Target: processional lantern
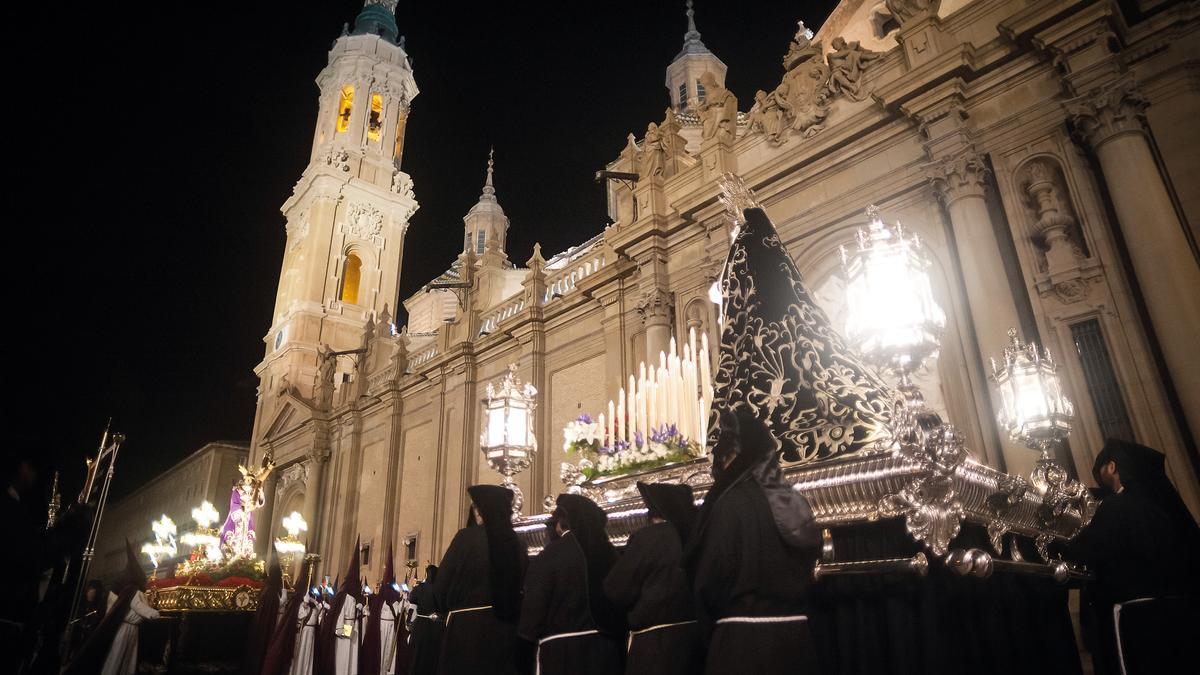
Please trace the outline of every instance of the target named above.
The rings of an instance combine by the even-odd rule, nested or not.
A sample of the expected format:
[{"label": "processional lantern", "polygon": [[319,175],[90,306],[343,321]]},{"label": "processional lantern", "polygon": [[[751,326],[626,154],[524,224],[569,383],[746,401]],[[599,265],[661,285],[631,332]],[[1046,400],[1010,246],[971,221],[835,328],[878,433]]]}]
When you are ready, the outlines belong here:
[{"label": "processional lantern", "polygon": [[996,383],[1001,397],[1002,409],[998,414],[998,422],[1013,440],[1039,452],[1040,456],[1031,475],[1031,483],[1041,492],[1066,480],[1066,472],[1054,459],[1055,451],[1069,435],[1074,412],[1073,405],[1064,392],[1056,372],[1056,366],[1049,351],[1038,347],[1036,343],[1022,343],[1015,329],[1008,329],[1009,343],[1004,349],[1002,365],[991,359],[992,378]]},{"label": "processional lantern", "polygon": [[200,506],[192,509],[191,515],[197,526],[196,531],[185,534],[181,539],[184,544],[192,547],[196,554],[195,558],[204,558],[211,562],[220,562],[222,555],[219,549],[219,539],[217,530],[211,526],[220,519],[219,514],[211,503],[205,499]]},{"label": "processional lantern", "polygon": [[510,364],[508,372],[498,388],[489,382],[486,389],[487,395],[482,401],[482,421],[481,450],[490,467],[502,475],[503,485],[514,493],[513,507],[514,517],[520,514],[523,498],[520,490],[513,481],[514,476],[528,467],[537,448],[534,430],[534,417],[537,389],[528,383],[522,384],[516,377],[516,364]]},{"label": "processional lantern", "polygon": [[294,511],[282,519],[281,524],[287,533],[284,537],[276,538],[274,544],[276,551],[286,560],[286,565],[290,567],[292,561],[296,555],[303,555],[306,550],[305,544],[299,540],[299,533],[307,531],[308,527],[307,523],[299,512]]},{"label": "processional lantern", "polygon": [[177,549],[175,536],[177,532],[176,525],[169,516],[163,514],[160,520],[152,521],[151,526],[156,540],[152,543],[147,543],[142,546],[141,552],[147,555],[156,571],[159,565],[160,561],[172,558],[176,555]]},{"label": "processional lantern", "polygon": [[889,227],[881,220],[878,207],[872,205],[866,210],[870,221],[866,229],[859,229],[853,249],[841,248],[842,265],[846,280],[847,321],[846,336],[864,358],[879,368],[900,374],[900,388],[910,403],[918,403],[920,394],[908,379],[909,375],[928,359],[937,354],[946,319],[943,310],[934,300],[928,271],[930,264],[918,237],[905,231],[899,223]]}]

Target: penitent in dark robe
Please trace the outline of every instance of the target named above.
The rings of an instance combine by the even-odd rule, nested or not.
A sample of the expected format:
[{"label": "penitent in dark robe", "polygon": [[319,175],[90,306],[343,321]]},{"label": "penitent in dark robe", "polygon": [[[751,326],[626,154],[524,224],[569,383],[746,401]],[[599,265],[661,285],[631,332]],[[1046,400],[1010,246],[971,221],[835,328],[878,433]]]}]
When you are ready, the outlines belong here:
[{"label": "penitent in dark robe", "polygon": [[607,517],[603,510],[588,498],[572,494],[559,494],[550,527],[560,535],[550,540],[531,562],[526,576],[518,636],[536,647],[531,671],[541,675],[616,675],[622,671],[621,650],[626,634],[620,611],[607,600],[602,585],[618,556],[605,531]]},{"label": "penitent in dark robe", "polygon": [[682,560],[683,545],[690,532],[696,511],[692,489],[687,485],[637,482],[637,487],[647,508],[647,515],[651,523],[632,534],[605,581],[604,590],[610,600],[626,612],[630,633],[626,646],[625,675],[687,675],[703,671],[704,653],[694,611],[691,588]]},{"label": "penitent in dark robe", "polygon": [[1176,648],[1191,639],[1200,620],[1200,597],[1196,571],[1200,564],[1200,529],[1167,477],[1162,453],[1132,442],[1109,439],[1095,461],[1092,474],[1105,495],[1089,525],[1070,543],[1067,556],[1095,573],[1098,580],[1086,586],[1082,606],[1086,638],[1097,675],[1173,672],[1178,656]]},{"label": "penitent in dark robe", "polygon": [[416,613],[411,624],[411,652],[409,664],[409,675],[434,675],[437,670],[443,626],[443,621],[436,608],[434,594],[434,587],[438,574],[438,565],[426,565],[425,580],[413,588],[408,600],[416,607]]},{"label": "penitent in dark robe", "polygon": [[505,487],[492,485],[476,485],[468,488],[468,493],[483,526],[468,526],[457,533],[443,557],[434,589],[435,603],[445,620],[438,671],[444,675],[461,673],[486,674],[516,674],[516,623],[520,613],[521,587],[527,563],[527,554],[512,526],[513,493]]},{"label": "penitent in dark robe", "polygon": [[820,529],[805,498],[782,480],[775,437],[750,410],[743,408],[734,413],[723,411],[720,416],[718,441],[713,452],[714,484],[706,496],[684,556],[693,580],[696,612],[702,628],[710,633],[705,673],[747,672],[761,675],[818,673],[816,650],[808,624],[808,592],[820,543]]}]

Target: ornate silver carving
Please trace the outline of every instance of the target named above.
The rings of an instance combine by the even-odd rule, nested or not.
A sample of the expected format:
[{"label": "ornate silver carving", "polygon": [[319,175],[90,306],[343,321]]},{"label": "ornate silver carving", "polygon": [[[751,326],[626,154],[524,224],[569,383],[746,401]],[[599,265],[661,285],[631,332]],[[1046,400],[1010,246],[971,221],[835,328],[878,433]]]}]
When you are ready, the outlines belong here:
[{"label": "ornate silver carving", "polygon": [[1020,504],[1029,488],[1029,483],[1019,476],[1005,474],[998,480],[997,491],[987,498],[987,506],[993,512],[994,517],[988,519],[987,530],[991,544],[997,554],[1003,554],[1003,537],[1008,532],[1009,524],[1003,517],[1014,507]]},{"label": "ornate silver carving", "polygon": [[953,425],[943,424],[926,435],[923,443],[914,443],[907,439],[900,440],[896,453],[919,465],[919,473],[897,493],[887,495],[879,501],[879,513],[885,517],[904,516],[907,531],[915,539],[925,544],[937,556],[945,555],[951,541],[959,533],[964,511],[955,491],[953,477],[957,468],[966,459],[965,438]]},{"label": "ornate silver carving", "polygon": [[718,184],[720,192],[719,199],[724,206],[728,217],[736,226],[744,222],[743,210],[751,208],[762,208],[752,191],[747,187],[741,177],[732,173],[724,173]]}]

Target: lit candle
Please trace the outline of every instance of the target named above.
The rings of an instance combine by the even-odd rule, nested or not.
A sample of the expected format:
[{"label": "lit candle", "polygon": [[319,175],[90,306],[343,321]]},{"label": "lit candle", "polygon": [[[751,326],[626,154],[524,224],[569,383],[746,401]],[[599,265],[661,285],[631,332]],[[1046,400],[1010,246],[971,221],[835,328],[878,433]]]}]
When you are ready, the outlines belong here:
[{"label": "lit candle", "polygon": [[[616,407],[616,419],[617,435],[615,438],[625,442],[626,438],[626,400],[625,391],[622,387],[619,392],[619,398]],[[612,405],[610,400],[610,410]]]},{"label": "lit candle", "polygon": [[615,445],[615,437],[613,432],[614,416],[614,406],[611,400],[608,403],[608,417],[606,429],[607,435],[606,443],[601,444],[606,446],[612,449]]}]

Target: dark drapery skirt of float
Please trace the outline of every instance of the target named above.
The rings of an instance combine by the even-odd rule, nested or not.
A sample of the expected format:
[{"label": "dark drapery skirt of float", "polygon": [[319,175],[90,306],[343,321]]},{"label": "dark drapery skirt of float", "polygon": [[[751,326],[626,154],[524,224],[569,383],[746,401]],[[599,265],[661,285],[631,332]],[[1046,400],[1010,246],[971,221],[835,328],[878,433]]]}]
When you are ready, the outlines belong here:
[{"label": "dark drapery skirt of float", "polygon": [[812,635],[807,620],[775,623],[738,623],[718,624],[710,637],[708,656],[704,672],[708,675],[717,675],[727,673],[746,673],[756,675],[823,675],[830,672],[819,665]]},{"label": "dark drapery skirt of float", "polygon": [[[931,557],[929,573],[924,579],[913,574],[881,574],[826,578],[813,586],[809,625],[814,637],[823,675],[870,673],[875,674],[1001,674],[1045,672],[1070,675],[1082,673],[1067,602],[1068,589],[1050,579],[996,571],[988,580],[960,576]],[[922,549],[905,531],[901,520],[833,529],[838,560],[861,560],[911,556]],[[952,543],[953,548],[991,548],[982,528],[964,524],[962,533]],[[1031,541],[1021,542],[1026,559],[1037,560]]]},{"label": "dark drapery skirt of float", "polygon": [[623,645],[614,638],[601,634],[593,634],[583,636],[555,639],[543,642],[538,649],[536,671],[541,675],[610,675],[623,672],[621,653]]}]

